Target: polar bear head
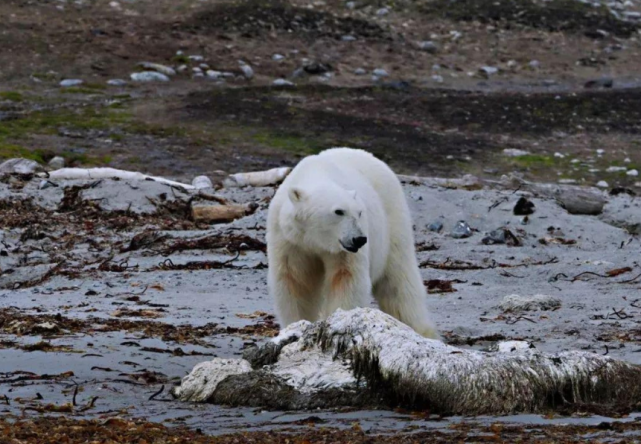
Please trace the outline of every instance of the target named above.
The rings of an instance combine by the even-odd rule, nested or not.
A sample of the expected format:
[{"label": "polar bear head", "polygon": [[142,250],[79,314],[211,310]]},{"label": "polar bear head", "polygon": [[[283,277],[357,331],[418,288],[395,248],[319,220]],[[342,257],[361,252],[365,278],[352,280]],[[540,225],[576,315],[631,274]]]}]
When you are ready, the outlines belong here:
[{"label": "polar bear head", "polygon": [[292,236],[294,243],[302,243],[305,249],[318,252],[338,253],[344,250],[356,254],[367,242],[367,225],[365,208],[362,201],[354,190],[347,190],[337,186],[325,186],[321,188],[310,189],[299,187],[293,187],[288,190],[289,204],[285,214],[289,231],[286,236]]}]

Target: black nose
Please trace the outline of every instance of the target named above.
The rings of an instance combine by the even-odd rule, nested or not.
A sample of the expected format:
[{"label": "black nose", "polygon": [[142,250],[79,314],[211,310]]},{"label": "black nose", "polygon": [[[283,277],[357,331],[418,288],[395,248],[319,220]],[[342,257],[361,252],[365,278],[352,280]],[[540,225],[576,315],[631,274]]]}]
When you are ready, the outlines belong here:
[{"label": "black nose", "polygon": [[353,246],[357,249],[359,249],[367,243],[367,237],[361,236],[359,237],[353,238],[352,242]]}]

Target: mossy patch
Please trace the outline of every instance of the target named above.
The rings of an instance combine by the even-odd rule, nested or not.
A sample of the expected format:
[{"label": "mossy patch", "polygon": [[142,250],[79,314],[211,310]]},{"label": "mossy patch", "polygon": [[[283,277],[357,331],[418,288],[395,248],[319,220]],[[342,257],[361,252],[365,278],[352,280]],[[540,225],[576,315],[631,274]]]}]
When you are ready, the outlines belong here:
[{"label": "mossy patch", "polygon": [[44,163],[45,161],[42,150],[34,150],[18,145],[7,143],[0,141],[0,161],[13,158],[23,158],[36,161],[40,163]]},{"label": "mossy patch", "polygon": [[275,149],[287,151],[296,154],[302,154],[306,155],[313,154],[320,152],[324,147],[322,144],[315,140],[309,138],[291,134],[277,133],[266,131],[260,131],[252,136],[252,140],[264,146]]},{"label": "mossy patch", "polygon": [[0,100],[4,100],[16,102],[21,102],[24,100],[24,96],[21,93],[13,91],[3,91],[5,92],[0,92]]}]

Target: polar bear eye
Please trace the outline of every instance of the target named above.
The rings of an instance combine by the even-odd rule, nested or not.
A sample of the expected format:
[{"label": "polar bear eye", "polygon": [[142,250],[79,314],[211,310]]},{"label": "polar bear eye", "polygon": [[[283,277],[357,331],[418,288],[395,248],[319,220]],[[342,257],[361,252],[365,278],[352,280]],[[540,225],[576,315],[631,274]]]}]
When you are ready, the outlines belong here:
[{"label": "polar bear eye", "polygon": [[335,210],[335,214],[339,216],[344,216],[345,213],[344,210],[338,209],[339,210]]}]

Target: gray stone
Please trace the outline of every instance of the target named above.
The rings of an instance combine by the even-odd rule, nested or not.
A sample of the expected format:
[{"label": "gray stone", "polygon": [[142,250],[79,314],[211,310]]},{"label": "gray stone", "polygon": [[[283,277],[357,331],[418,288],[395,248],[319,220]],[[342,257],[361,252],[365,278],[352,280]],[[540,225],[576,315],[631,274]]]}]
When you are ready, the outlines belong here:
[{"label": "gray stone", "polygon": [[354,70],[354,74],[359,76],[366,75],[367,73],[367,71],[363,68],[357,68]]},{"label": "gray stone", "polygon": [[141,62],[137,65],[146,70],[158,72],[163,74],[167,76],[171,76],[176,75],[176,71],[172,68],[164,65],[150,62]]},{"label": "gray stone", "polygon": [[443,227],[443,223],[440,221],[434,221],[427,226],[428,230],[434,232],[439,232],[441,231]]},{"label": "gray stone", "polygon": [[0,164],[0,174],[33,174],[37,172],[42,170],[42,167],[36,162],[32,160],[20,158],[13,158],[15,159],[10,159]]},{"label": "gray stone", "polygon": [[512,294],[504,297],[503,301],[499,305],[500,309],[506,312],[540,311],[554,310],[561,307],[561,302],[559,299],[546,295],[539,294],[531,296],[521,296],[517,294]]},{"label": "gray stone", "polygon": [[455,225],[451,232],[451,237],[458,239],[471,237],[473,233],[471,227],[464,221],[458,221]]},{"label": "gray stone", "polygon": [[65,167],[65,159],[60,156],[56,156],[50,160],[48,164],[50,168],[55,170],[60,169]]},{"label": "gray stone", "polygon": [[254,76],[254,71],[252,67],[246,63],[242,61],[239,61],[239,66],[242,72],[244,77],[249,80],[253,78]]},{"label": "gray stone", "polygon": [[437,44],[435,42],[431,41],[422,41],[418,43],[418,47],[422,50],[433,54],[437,52],[438,52],[439,48]]},{"label": "gray stone", "polygon": [[107,81],[107,84],[111,86],[116,86],[120,87],[128,85],[126,84],[128,83],[124,80],[120,79],[112,79]]},{"label": "gray stone", "polygon": [[196,189],[214,188],[212,182],[207,176],[201,175],[193,179],[192,184]]},{"label": "gray stone", "polygon": [[592,215],[597,215],[602,213],[606,200],[604,196],[598,192],[576,187],[562,187],[555,192],[555,197],[558,203],[571,214]]},{"label": "gray stone", "polygon": [[277,79],[272,82],[274,86],[294,86],[294,83],[285,79],[279,78],[281,79]]},{"label": "gray stone", "polygon": [[59,85],[62,87],[69,87],[78,86],[84,83],[83,80],[77,79],[66,79],[61,81]]},{"label": "gray stone", "polygon": [[133,73],[129,76],[133,81],[140,82],[167,82],[170,80],[168,76],[159,72],[153,71],[146,71],[142,72]]},{"label": "gray stone", "polygon": [[372,74],[377,77],[386,77],[390,75],[388,73],[385,69],[379,68],[372,70]]}]

